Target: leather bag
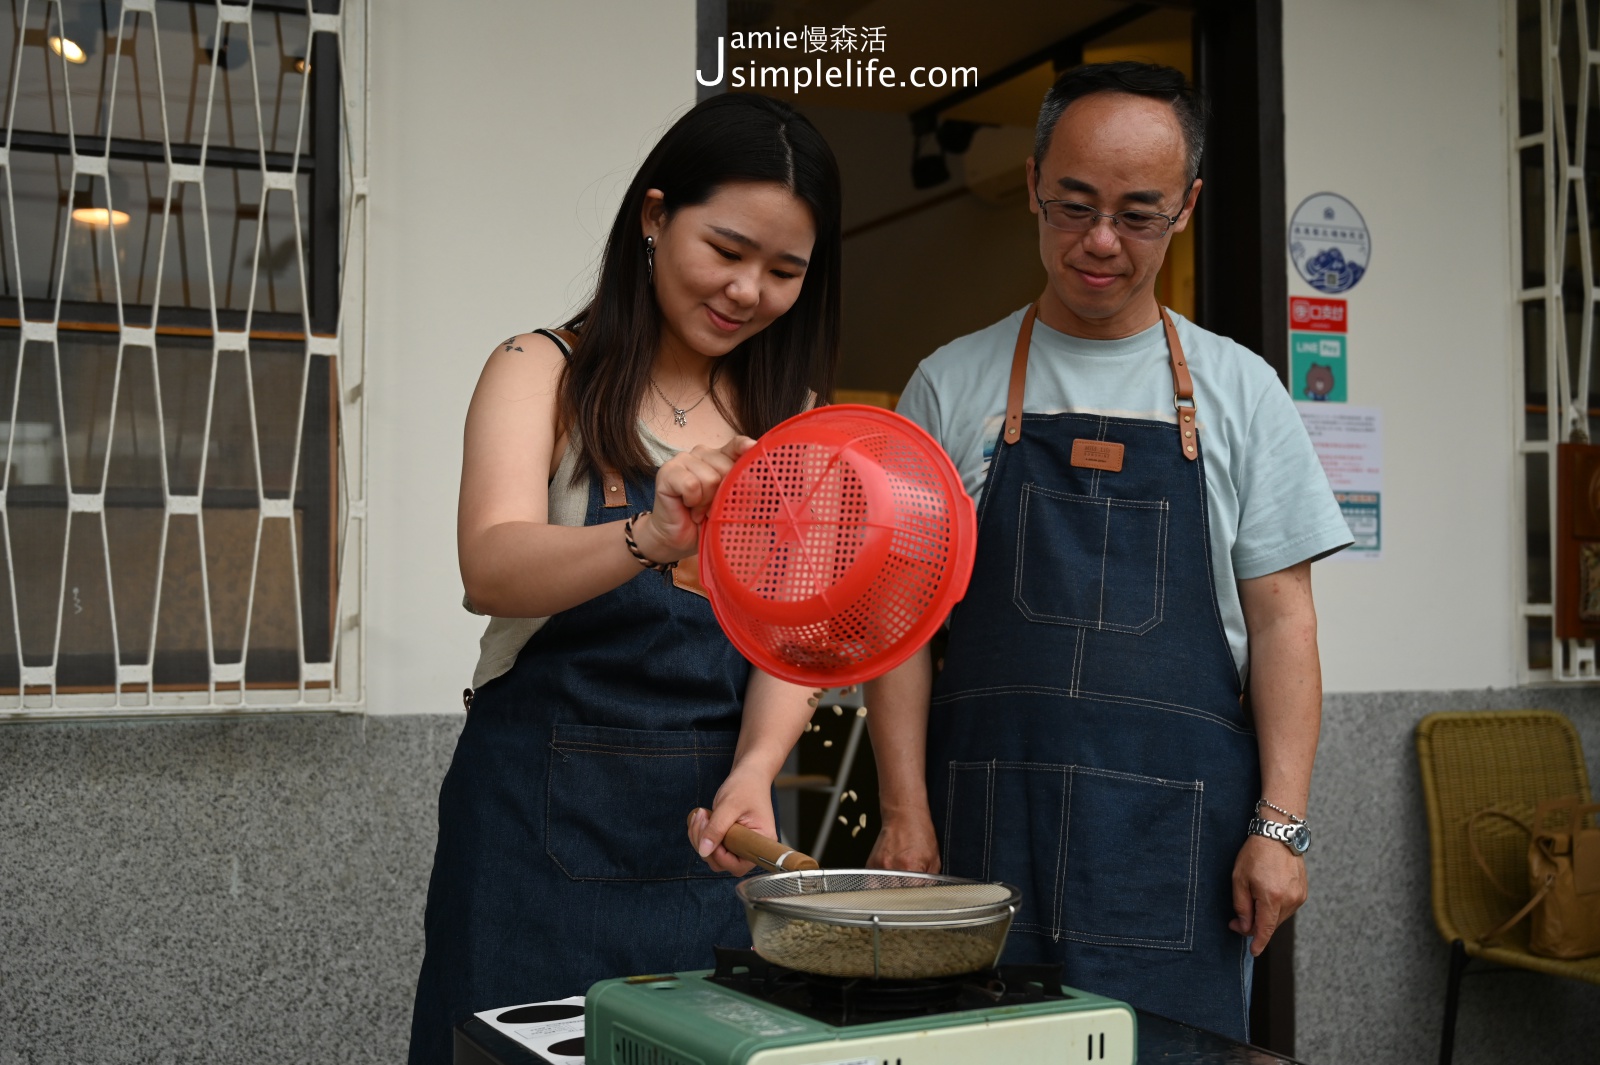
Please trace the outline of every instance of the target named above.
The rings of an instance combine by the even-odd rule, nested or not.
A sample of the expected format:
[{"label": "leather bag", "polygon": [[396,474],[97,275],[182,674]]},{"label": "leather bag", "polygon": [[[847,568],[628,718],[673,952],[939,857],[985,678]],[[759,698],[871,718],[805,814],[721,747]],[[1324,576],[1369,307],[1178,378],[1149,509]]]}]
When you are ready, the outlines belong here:
[{"label": "leather bag", "polygon": [[1587,816],[1600,811],[1600,804],[1582,805],[1576,795],[1539,803],[1532,825],[1513,814],[1491,807],[1476,812],[1468,822],[1468,842],[1474,858],[1490,882],[1503,895],[1515,901],[1523,897],[1507,889],[1491,871],[1473,833],[1480,820],[1496,818],[1510,822],[1528,833],[1529,898],[1510,918],[1480,938],[1480,943],[1488,943],[1530,916],[1529,951],[1540,956],[1570,960],[1600,954],[1600,829],[1583,826]]}]

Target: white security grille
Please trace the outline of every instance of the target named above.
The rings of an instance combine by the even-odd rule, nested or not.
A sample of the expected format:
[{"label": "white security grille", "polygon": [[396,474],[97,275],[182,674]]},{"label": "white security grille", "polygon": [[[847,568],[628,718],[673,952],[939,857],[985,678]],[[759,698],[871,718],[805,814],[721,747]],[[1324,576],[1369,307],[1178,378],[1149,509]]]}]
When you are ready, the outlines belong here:
[{"label": "white security grille", "polygon": [[1518,636],[1524,680],[1588,681],[1598,679],[1594,641],[1553,638],[1553,618],[1556,542],[1556,447],[1560,442],[1600,440],[1600,393],[1592,370],[1596,333],[1597,262],[1600,252],[1600,62],[1600,8],[1590,0],[1507,0],[1511,108],[1514,267],[1522,318],[1520,371],[1514,391],[1520,415],[1516,420],[1517,470],[1526,548],[1521,557],[1522,604]]},{"label": "white security grille", "polygon": [[365,530],[365,304],[367,220],[366,0],[230,3],[195,0],[13,0],[9,25],[0,24],[0,49],[9,49],[0,202],[0,554],[0,716],[92,715],[351,706],[362,699],[360,618]]}]

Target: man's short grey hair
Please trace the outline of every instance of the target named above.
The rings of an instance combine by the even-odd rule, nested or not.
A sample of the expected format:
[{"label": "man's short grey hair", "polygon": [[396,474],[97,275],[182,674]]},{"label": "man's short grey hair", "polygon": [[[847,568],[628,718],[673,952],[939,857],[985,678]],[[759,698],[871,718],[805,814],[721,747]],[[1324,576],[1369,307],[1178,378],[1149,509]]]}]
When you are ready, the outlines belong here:
[{"label": "man's short grey hair", "polygon": [[1182,73],[1170,67],[1129,61],[1084,65],[1067,70],[1059,76],[1044,98],[1037,124],[1034,151],[1035,167],[1041,166],[1057,124],[1071,102],[1096,93],[1115,92],[1161,100],[1171,105],[1177,117],[1186,147],[1187,189],[1198,175],[1205,140],[1206,108],[1204,99],[1188,82]]}]

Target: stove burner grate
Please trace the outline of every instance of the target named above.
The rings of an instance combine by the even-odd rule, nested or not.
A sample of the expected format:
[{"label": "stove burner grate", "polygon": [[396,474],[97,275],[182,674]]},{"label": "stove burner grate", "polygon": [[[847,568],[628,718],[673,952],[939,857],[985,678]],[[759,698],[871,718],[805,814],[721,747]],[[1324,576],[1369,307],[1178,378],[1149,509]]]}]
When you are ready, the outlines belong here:
[{"label": "stove burner grate", "polygon": [[811,1004],[819,1009],[848,1013],[856,1010],[878,1014],[935,1013],[955,1003],[969,982],[985,982],[986,974],[978,973],[928,980],[877,980],[858,978],[841,978],[808,973],[799,975],[809,991]]},{"label": "stove burner grate", "polygon": [[894,1018],[935,1015],[989,1007],[1066,999],[1072,995],[1061,988],[1059,964],[1003,965],[995,969],[935,980],[893,981],[839,978],[799,972],[769,962],[752,950],[716,947],[716,969],[709,979],[713,982],[826,1023],[844,1026]]}]

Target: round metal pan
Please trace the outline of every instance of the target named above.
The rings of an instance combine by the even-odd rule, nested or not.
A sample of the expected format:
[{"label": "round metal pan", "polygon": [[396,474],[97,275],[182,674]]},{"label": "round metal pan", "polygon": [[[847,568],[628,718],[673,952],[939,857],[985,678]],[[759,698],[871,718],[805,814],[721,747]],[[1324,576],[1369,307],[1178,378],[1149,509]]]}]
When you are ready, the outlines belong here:
[{"label": "round metal pan", "polygon": [[1015,886],[926,873],[862,869],[822,870],[814,859],[736,824],[722,841],[729,851],[774,872],[743,879],[735,890],[744,905],[755,951],[769,961],[798,971],[835,977],[908,980],[948,977],[993,967],[998,961],[1022,895]]}]

